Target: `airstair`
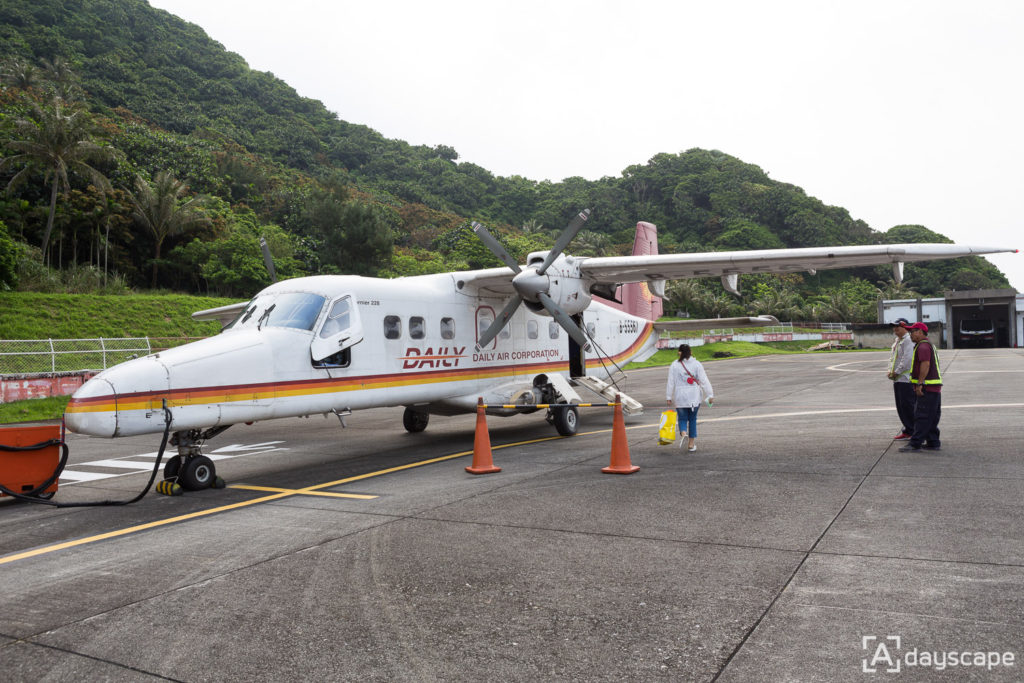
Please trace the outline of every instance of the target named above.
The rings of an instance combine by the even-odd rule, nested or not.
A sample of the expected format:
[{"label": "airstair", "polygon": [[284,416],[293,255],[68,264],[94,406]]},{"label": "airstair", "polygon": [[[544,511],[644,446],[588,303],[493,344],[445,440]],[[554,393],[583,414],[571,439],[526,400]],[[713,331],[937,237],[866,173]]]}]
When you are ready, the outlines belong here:
[{"label": "airstair", "polygon": [[615,401],[616,395],[618,395],[622,404],[623,412],[628,415],[639,415],[643,413],[643,405],[638,401],[630,397],[618,389],[612,384],[597,377],[591,376],[580,376],[571,379],[571,383],[578,386],[583,386],[587,388],[611,402]]}]

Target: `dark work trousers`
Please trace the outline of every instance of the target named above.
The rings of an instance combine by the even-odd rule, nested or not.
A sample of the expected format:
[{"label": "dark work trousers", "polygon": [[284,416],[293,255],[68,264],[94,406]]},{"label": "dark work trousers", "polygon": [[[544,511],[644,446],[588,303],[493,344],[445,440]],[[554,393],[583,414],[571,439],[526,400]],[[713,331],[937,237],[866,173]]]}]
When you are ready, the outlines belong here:
[{"label": "dark work trousers", "polygon": [[914,428],[909,444],[914,447],[920,447],[923,443],[936,447],[940,446],[940,432],[938,425],[941,413],[941,392],[930,392],[926,390],[916,398],[914,414]]},{"label": "dark work trousers", "polygon": [[905,434],[911,435],[914,430],[914,409],[917,396],[914,391],[914,385],[908,382],[894,382],[894,393],[896,409]]}]

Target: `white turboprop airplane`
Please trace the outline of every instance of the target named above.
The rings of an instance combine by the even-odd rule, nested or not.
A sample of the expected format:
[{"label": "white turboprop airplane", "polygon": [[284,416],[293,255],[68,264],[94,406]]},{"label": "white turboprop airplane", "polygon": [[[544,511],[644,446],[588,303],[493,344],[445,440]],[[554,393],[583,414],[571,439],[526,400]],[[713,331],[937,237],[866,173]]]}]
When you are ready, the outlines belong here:
[{"label": "white turboprop airplane", "polygon": [[[167,461],[164,474],[192,490],[215,482],[214,463],[200,452],[201,443],[232,425],[267,419],[333,413],[341,417],[359,409],[405,405],[404,426],[410,433],[425,430],[430,414],[449,415],[475,411],[479,396],[489,405],[488,414],[509,415],[542,409],[562,436],[576,433],[580,398],[574,387],[585,386],[610,400],[619,392],[613,384],[620,366],[631,360],[644,360],[656,352],[657,330],[777,324],[772,317],[656,322],[666,280],[718,276],[727,290],[736,292],[740,273],[778,273],[890,263],[898,280],[905,262],[1016,250],[942,244],[829,247],[658,255],[654,225],[639,222],[633,256],[577,258],[562,253],[590,213],[585,211],[575,217],[550,251],[531,253],[521,267],[486,229],[474,223],[477,234],[507,267],[389,279],[353,276],[312,276],[277,282],[258,293],[253,300],[193,314],[194,319],[218,319],[227,324],[219,335],[116,365],[91,378],[72,396],[65,413],[66,426],[80,434],[113,437],[172,431],[178,454]],[[613,300],[618,290],[626,303],[596,300],[596,294]],[[626,409],[641,410],[640,404],[623,396]]]}]

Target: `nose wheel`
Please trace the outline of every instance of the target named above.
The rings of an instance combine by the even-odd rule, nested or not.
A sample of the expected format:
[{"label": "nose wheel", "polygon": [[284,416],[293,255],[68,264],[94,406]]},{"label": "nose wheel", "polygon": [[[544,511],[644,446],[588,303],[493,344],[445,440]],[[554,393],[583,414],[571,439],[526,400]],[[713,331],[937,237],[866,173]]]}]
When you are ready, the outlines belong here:
[{"label": "nose wheel", "polygon": [[[210,488],[224,488],[225,481],[217,475],[214,463],[211,459],[201,453],[201,447],[205,440],[214,435],[213,430],[202,432],[193,430],[188,432],[175,432],[170,443],[178,447],[178,454],[169,458],[164,467],[165,481],[176,483],[183,489],[195,491]],[[224,430],[220,429],[216,433]]]}]

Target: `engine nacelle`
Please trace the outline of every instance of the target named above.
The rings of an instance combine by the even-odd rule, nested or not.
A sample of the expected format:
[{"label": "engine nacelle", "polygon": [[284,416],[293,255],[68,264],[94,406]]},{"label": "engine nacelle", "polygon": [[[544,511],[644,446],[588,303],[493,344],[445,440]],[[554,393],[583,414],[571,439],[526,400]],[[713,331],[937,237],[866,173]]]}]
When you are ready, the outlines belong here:
[{"label": "engine nacelle", "polygon": [[592,298],[589,292],[589,286],[582,278],[580,268],[581,261],[571,256],[559,255],[542,276],[536,271],[549,252],[531,252],[528,257],[526,269],[515,277],[513,281],[527,306],[536,313],[550,316],[549,312],[541,305],[536,295],[537,291],[546,293],[558,306],[570,316],[581,313],[590,305]]}]

